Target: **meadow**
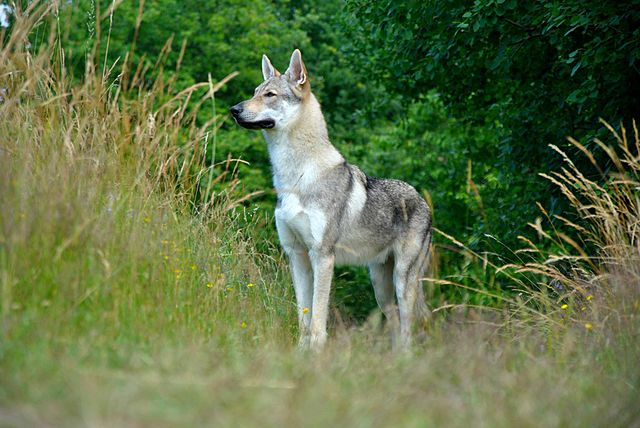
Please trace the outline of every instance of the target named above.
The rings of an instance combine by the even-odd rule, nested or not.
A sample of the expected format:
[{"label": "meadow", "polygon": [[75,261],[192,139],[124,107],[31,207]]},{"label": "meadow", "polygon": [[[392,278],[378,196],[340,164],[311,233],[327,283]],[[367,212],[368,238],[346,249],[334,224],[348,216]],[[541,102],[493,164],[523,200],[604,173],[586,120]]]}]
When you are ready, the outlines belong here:
[{"label": "meadow", "polygon": [[3,37],[0,53],[0,85],[4,90],[0,108],[0,427],[81,426],[416,426],[540,427],[640,426],[640,253],[639,238],[640,140],[636,124],[611,129],[605,141],[596,143],[614,167],[607,170],[578,140],[572,142],[602,175],[597,179],[583,174],[558,146],[554,151],[564,167],[544,173],[571,206],[573,216],[561,218],[550,228],[535,218],[523,220],[548,245],[542,246],[523,236],[515,261],[499,265],[500,257],[482,256],[450,236],[450,244],[471,255],[478,269],[489,269],[512,287],[508,294],[484,285],[432,273],[423,283],[429,297],[437,290],[461,288],[490,296],[491,305],[431,300],[432,314],[420,328],[418,341],[410,354],[393,353],[382,315],[375,309],[362,323],[343,316],[335,303],[328,348],[319,355],[298,351],[295,303],[287,263],[279,245],[262,230],[274,220],[268,212],[254,207],[241,183],[240,159],[206,157],[216,146],[225,112],[216,112],[215,95],[234,77],[179,87],[170,75],[131,67],[126,58],[116,65],[89,59],[82,79],[68,77],[54,19],[45,49],[29,49],[23,40],[48,11],[36,9]]}]

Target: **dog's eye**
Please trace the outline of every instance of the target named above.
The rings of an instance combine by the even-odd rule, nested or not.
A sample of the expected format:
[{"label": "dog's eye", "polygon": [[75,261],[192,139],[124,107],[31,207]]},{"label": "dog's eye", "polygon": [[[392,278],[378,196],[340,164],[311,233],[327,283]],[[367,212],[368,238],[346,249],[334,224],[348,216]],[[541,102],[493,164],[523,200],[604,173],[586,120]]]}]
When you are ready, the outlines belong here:
[{"label": "dog's eye", "polygon": [[266,97],[275,97],[277,94],[274,92],[270,91],[263,95]]}]

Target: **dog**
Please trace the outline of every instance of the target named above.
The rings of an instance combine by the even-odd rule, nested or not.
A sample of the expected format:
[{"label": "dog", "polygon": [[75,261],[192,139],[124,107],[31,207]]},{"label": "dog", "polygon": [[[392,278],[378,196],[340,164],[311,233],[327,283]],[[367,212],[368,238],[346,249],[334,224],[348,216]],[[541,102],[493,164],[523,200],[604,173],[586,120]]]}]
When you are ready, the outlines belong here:
[{"label": "dog", "polygon": [[289,259],[296,299],[300,333],[299,347],[320,351],[328,338],[326,328],[331,284],[335,265],[342,264],[368,265],[377,303],[393,327],[392,348],[409,349],[412,343],[412,332],[417,312],[425,306],[420,278],[426,267],[432,235],[431,212],[426,202],[413,187],[403,181],[370,177],[348,162],[330,142],[326,125],[319,103],[311,91],[309,79],[300,51],[296,48],[291,56],[288,69],[283,75],[275,69],[266,55],[262,56],[262,72],[264,80],[256,89],[253,97],[230,108],[230,112],[238,125],[248,129],[261,129],[266,141],[273,172],[273,182],[277,195],[275,221],[280,242]]}]

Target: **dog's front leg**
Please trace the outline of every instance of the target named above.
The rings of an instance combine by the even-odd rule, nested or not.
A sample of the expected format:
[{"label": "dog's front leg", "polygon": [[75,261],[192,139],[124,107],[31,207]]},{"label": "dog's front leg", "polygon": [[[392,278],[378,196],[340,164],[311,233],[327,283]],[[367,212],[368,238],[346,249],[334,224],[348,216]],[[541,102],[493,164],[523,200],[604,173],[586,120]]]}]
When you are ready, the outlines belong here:
[{"label": "dog's front leg", "polygon": [[317,351],[321,350],[326,342],[327,336],[326,326],[327,322],[331,283],[333,274],[335,258],[333,252],[318,250],[311,250],[310,255],[311,262],[313,269],[313,303],[311,323],[311,330],[310,345],[312,350]]},{"label": "dog's front leg", "polygon": [[303,349],[308,348],[309,344],[310,325],[312,312],[313,280],[312,266],[307,248],[298,240],[296,236],[288,226],[278,215],[278,209],[276,209],[276,226],[280,241],[289,259],[290,267],[296,299],[299,325],[299,347]]},{"label": "dog's front leg", "polygon": [[309,344],[310,325],[312,313],[313,273],[307,250],[301,247],[295,247],[287,251],[289,257],[292,276],[297,304],[299,327],[299,347],[303,349],[307,348]]}]

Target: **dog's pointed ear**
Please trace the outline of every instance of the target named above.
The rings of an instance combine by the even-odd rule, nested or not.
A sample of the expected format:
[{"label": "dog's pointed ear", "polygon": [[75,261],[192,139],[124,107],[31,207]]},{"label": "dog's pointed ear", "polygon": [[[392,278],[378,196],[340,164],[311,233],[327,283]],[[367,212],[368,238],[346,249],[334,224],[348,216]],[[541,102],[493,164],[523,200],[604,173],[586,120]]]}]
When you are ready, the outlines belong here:
[{"label": "dog's pointed ear", "polygon": [[301,53],[299,49],[295,49],[291,57],[289,66],[285,74],[286,74],[291,83],[295,84],[299,89],[302,89],[308,87],[307,71],[302,59]]},{"label": "dog's pointed ear", "polygon": [[272,65],[269,59],[266,55],[263,55],[262,60],[262,71],[264,80],[267,80],[272,77],[278,77],[280,76],[280,72]]}]

